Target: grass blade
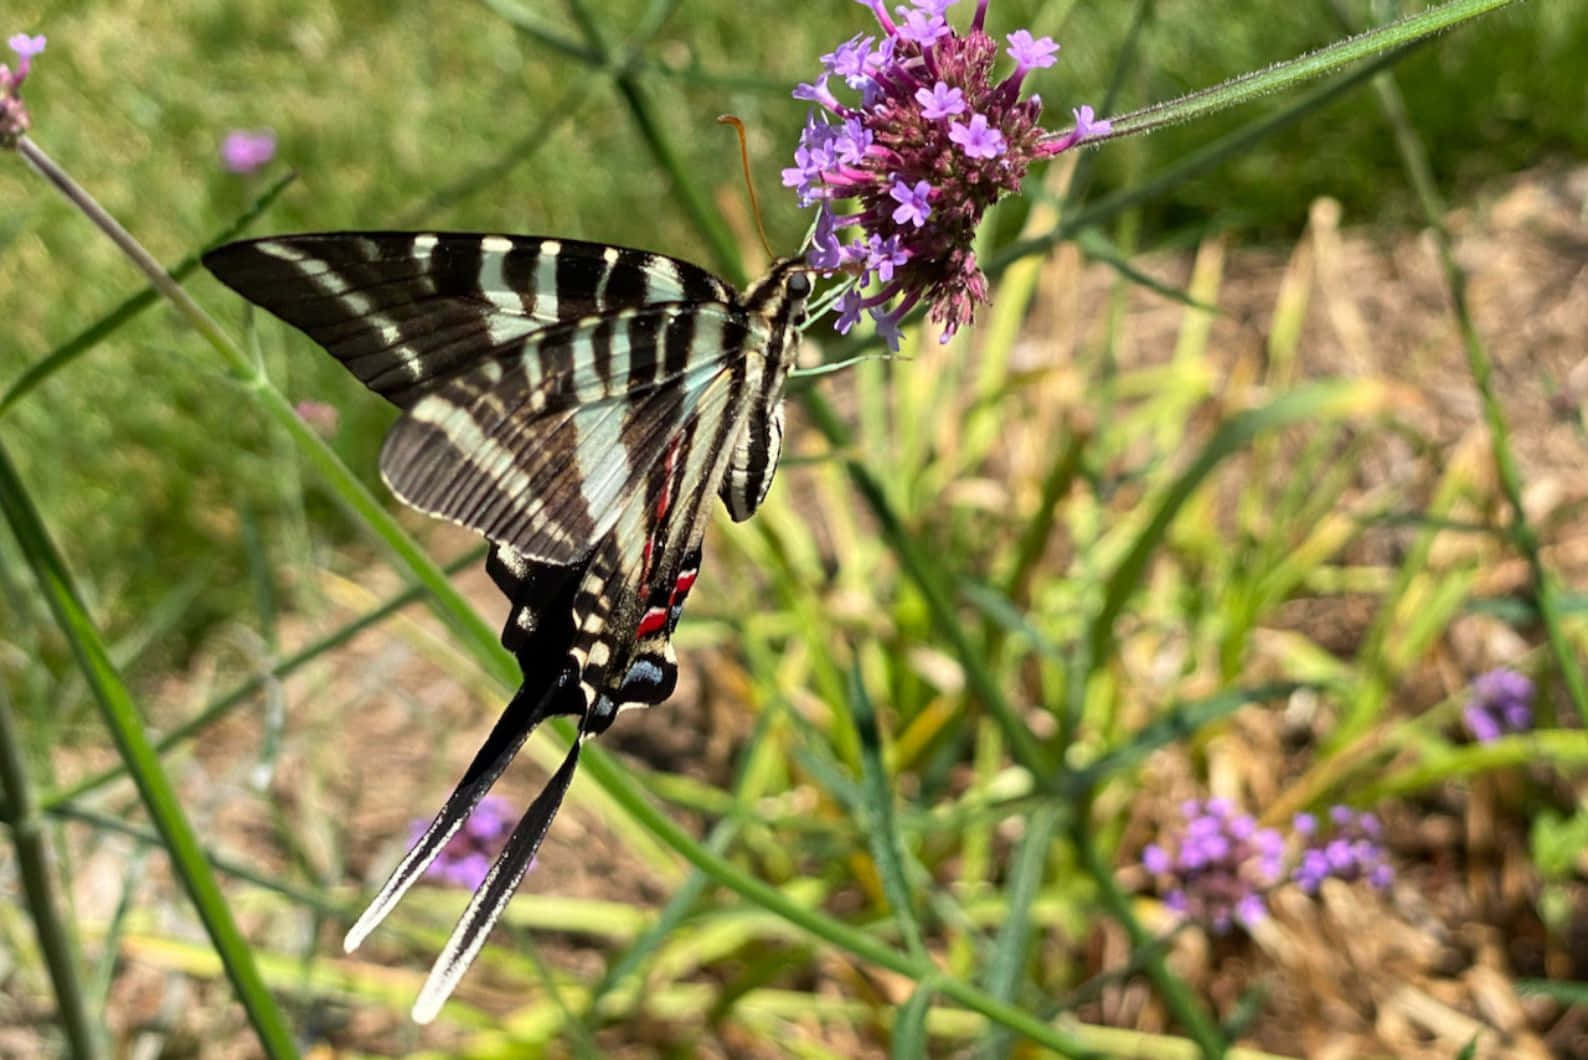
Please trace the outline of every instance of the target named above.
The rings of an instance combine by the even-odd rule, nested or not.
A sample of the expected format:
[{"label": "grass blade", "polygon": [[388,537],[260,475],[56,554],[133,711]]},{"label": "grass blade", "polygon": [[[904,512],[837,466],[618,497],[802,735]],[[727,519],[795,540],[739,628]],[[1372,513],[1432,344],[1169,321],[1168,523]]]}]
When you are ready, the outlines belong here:
[{"label": "grass blade", "polygon": [[918,961],[925,962],[926,954],[921,929],[913,910],[904,854],[893,811],[894,797],[882,759],[881,740],[874,707],[866,691],[858,663],[851,669],[850,684],[851,711],[858,737],[863,776],[862,792],[870,826],[865,829],[873,857],[879,870],[884,891],[909,953]]},{"label": "grass blade", "polygon": [[928,1035],[927,1020],[936,991],[932,981],[923,981],[896,1014],[892,1031],[891,1056],[895,1060],[915,1060],[928,1055]]},{"label": "grass blade", "polygon": [[[990,995],[1006,1001],[1013,1001],[1025,962],[1032,929],[1030,910],[1042,882],[1060,815],[1055,807],[1047,806],[1029,815],[1005,892],[1007,913],[999,929],[993,952],[984,979],[984,986]],[[1007,1056],[1013,1044],[1007,1031],[998,1027],[989,1034],[983,1054],[990,1057]]]},{"label": "grass blade", "polygon": [[82,604],[72,580],[18,476],[8,454],[0,446],[0,506],[104,716],[122,758],[137,785],[144,804],[159,833],[176,874],[191,898],[267,1056],[274,1058],[296,1057],[296,1047],[284,1020],[266,986],[208,866],[202,848],[143,729],[141,715],[110,661],[104,644]]},{"label": "grass blade", "polygon": [[59,910],[41,816],[27,773],[22,738],[5,685],[0,682],[0,791],[4,792],[6,817],[16,858],[17,875],[57,1000],[57,1015],[72,1056],[86,1060],[105,1056],[102,1040],[95,1030],[96,1021],[90,1016],[81,956],[72,927]]}]

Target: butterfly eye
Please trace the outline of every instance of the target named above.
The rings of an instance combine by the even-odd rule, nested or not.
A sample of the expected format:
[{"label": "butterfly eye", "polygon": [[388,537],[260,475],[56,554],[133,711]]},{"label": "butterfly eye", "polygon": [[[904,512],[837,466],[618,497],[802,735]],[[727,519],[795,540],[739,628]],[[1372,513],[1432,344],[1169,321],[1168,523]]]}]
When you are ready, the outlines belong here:
[{"label": "butterfly eye", "polygon": [[809,275],[802,271],[793,273],[788,280],[787,287],[789,296],[795,299],[803,299],[808,298],[812,291],[812,285]]}]

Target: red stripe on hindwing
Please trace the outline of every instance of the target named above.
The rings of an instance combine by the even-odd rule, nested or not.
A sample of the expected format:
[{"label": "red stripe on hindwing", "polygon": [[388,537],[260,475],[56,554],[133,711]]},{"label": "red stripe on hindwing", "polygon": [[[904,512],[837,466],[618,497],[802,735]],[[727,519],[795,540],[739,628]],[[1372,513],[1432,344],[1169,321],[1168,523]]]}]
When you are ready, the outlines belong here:
[{"label": "red stripe on hindwing", "polygon": [[[648,579],[651,573],[653,553],[659,538],[665,538],[667,516],[671,508],[675,465],[679,447],[679,440],[675,438],[667,448],[660,474],[661,484],[654,508],[655,528],[644,544],[641,578],[642,582]],[[645,636],[643,618],[638,636]]]}]

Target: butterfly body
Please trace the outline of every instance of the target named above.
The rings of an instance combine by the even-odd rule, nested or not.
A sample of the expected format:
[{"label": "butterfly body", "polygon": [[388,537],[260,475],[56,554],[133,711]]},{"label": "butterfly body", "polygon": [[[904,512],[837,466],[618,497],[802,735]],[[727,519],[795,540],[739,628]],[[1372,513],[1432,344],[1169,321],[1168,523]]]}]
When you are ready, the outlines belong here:
[{"label": "butterfly body", "polygon": [[222,282],[315,339],[371,389],[403,410],[381,450],[381,475],[398,498],[423,511],[475,529],[493,543],[486,570],[511,603],[502,641],[518,660],[524,680],[446,803],[346,937],[351,950],[379,923],[454,834],[540,721],[559,714],[579,718],[579,740],[522,819],[442,952],[415,1006],[416,1019],[432,1018],[478,951],[546,832],[576,767],[580,742],[607,729],[622,708],[662,703],[677,683],[671,637],[701,563],[701,544],[713,494],[737,521],[749,517],[766,495],[781,450],[783,392],[811,288],[805,265],[784,259],[743,294],[697,266],[648,252],[579,241],[455,233],[350,232],[285,236],[227,244],[203,259]]}]

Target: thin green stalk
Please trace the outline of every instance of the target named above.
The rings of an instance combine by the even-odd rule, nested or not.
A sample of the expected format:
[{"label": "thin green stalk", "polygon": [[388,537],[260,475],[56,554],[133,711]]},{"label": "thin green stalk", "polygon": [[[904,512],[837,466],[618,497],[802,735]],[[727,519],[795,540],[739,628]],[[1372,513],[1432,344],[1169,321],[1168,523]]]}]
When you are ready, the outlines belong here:
[{"label": "thin green stalk", "polygon": [[[316,891],[306,889],[265,875],[246,865],[221,856],[205,849],[203,854],[208,864],[218,872],[283,897],[319,914],[345,918],[355,916],[359,910],[355,907],[337,902]],[[159,846],[162,837],[156,831],[130,821],[124,816],[100,811],[68,802],[53,807],[47,812],[53,817],[78,821],[99,830],[126,836],[146,845]]]},{"label": "thin green stalk", "polygon": [[[1046,869],[1055,831],[1064,815],[1061,807],[1049,803],[1028,816],[1005,891],[1007,911],[999,929],[991,960],[984,976],[985,987],[991,996],[1014,1002],[1021,974],[1024,969],[1031,933],[1031,907],[1037,895]],[[988,1034],[984,1055],[997,1058],[1008,1055],[1012,1044],[1008,1032],[1000,1028]]]},{"label": "thin green stalk", "polygon": [[880,522],[882,534],[898,558],[904,571],[925,599],[940,633],[946,638],[965,672],[970,687],[999,725],[1016,760],[1032,774],[1039,787],[1049,787],[1059,776],[1059,769],[1002,693],[980,648],[971,639],[957,615],[949,592],[945,589],[935,569],[894,512],[876,478],[859,461],[847,460],[844,464],[852,483]]},{"label": "thin green stalk", "polygon": [[864,829],[882,881],[883,889],[911,959],[920,964],[927,964],[927,954],[920,925],[914,911],[905,863],[907,856],[898,831],[893,807],[894,792],[886,773],[875,709],[865,688],[860,666],[857,661],[850,672],[849,693],[852,721],[858,737],[863,777],[862,790],[869,823]]},{"label": "thin green stalk", "polygon": [[[125,300],[103,317],[24,370],[0,398],[0,417],[9,411],[18,401],[57,371],[91,349],[103,339],[156,301],[161,293],[151,286]],[[206,245],[215,245],[235,238],[266,210],[296,177],[295,173],[289,172],[270,184],[231,224],[213,235]],[[200,253],[193,253],[186,257],[169,271],[173,279],[182,280],[200,265]]]},{"label": "thin green stalk", "polygon": [[56,996],[58,1019],[72,1056],[89,1060],[107,1055],[88,1007],[82,963],[74,932],[58,910],[41,813],[28,777],[21,736],[4,683],[0,681],[0,788],[3,792],[20,884]]},{"label": "thin green stalk", "polygon": [[1503,409],[1493,384],[1493,362],[1468,305],[1466,273],[1455,258],[1451,236],[1444,221],[1447,211],[1421,141],[1391,72],[1376,76],[1373,83],[1407,173],[1434,238],[1472,380],[1480,398],[1500,486],[1513,515],[1509,533],[1513,546],[1525,557],[1533,583],[1539,615],[1568,694],[1582,722],[1588,726],[1588,683],[1577,660],[1577,652],[1565,631],[1558,580],[1544,562],[1539,536],[1527,515],[1523,500],[1523,486]]},{"label": "thin green stalk", "polygon": [[[1022,257],[1044,253],[1084,228],[1095,226],[1141,204],[1152,201],[1173,188],[1246,153],[1248,148],[1325,106],[1371,77],[1399,62],[1424,42],[1415,42],[1377,58],[1300,96],[1293,105],[1259,118],[1183,156],[1143,182],[1102,197],[1081,208],[1067,211],[1062,220],[1046,233],[1013,242],[986,260],[985,268],[990,276],[996,276]],[[840,348],[839,356],[852,355],[853,347],[874,339],[869,336]]]},{"label": "thin green stalk", "polygon": [[[745,281],[743,262],[732,233],[690,174],[683,160],[656,114],[636,73],[632,49],[615,56],[593,14],[583,0],[568,0],[568,7],[586,35],[588,43],[599,52],[611,73],[614,82],[654,159],[671,180],[672,186],[695,228],[706,241],[718,271],[741,287]],[[658,19],[671,9],[670,0],[658,0],[652,5],[651,19]]]},{"label": "thin green stalk", "polygon": [[[598,1018],[603,999],[629,975],[638,973],[667,937],[688,915],[710,881],[697,867],[674,893],[652,923],[624,951],[609,962],[601,977],[591,989],[581,1019],[588,1027]],[[749,795],[758,753],[782,710],[780,703],[775,702],[761,711],[739,757],[730,794],[725,795],[732,802],[706,838],[705,846],[713,855],[724,856],[737,838],[746,820],[743,805]]]},{"label": "thin green stalk", "polygon": [[1126,604],[1145,579],[1148,565],[1182,507],[1226,458],[1235,455],[1262,434],[1300,422],[1317,421],[1351,410],[1361,400],[1353,384],[1329,382],[1300,387],[1281,396],[1264,406],[1245,410],[1225,421],[1179,475],[1164,489],[1148,519],[1104,583],[1104,599],[1078,648],[1080,656],[1072,672],[1067,707],[1070,716],[1077,718],[1089,675],[1111,657],[1115,641],[1115,624]]},{"label": "thin green stalk", "polygon": [[1112,119],[1112,133],[1089,143],[1152,131],[1163,126],[1192,120],[1284,89],[1386,51],[1425,40],[1455,26],[1516,2],[1518,0],[1451,0],[1443,5],[1411,14],[1395,22],[1375,28],[1307,54],[1170,101],[1154,104]]},{"label": "thin green stalk", "polygon": [[122,759],[127,763],[149,815],[159,832],[176,874],[189,895],[267,1055],[274,1058],[296,1057],[296,1046],[282,1016],[258,972],[250,952],[205,861],[204,853],[175,793],[144,733],[141,714],[116,670],[62,560],[4,449],[0,446],[0,508],[3,512],[104,716]]}]

